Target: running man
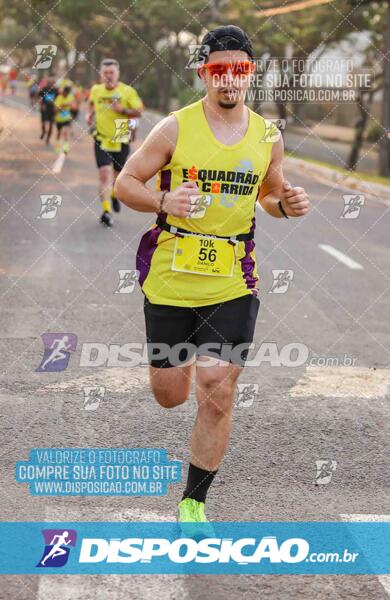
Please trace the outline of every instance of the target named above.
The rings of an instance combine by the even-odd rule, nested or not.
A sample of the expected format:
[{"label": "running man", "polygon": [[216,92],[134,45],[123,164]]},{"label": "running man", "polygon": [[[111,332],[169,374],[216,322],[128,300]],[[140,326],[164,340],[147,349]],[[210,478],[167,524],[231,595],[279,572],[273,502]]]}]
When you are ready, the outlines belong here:
[{"label": "running man", "polygon": [[2,97],[6,95],[7,93],[8,81],[7,76],[5,72],[0,71],[0,97]]},{"label": "running man", "polygon": [[[159,214],[156,224],[143,235],[137,253],[137,268],[144,296],[144,307],[150,366],[150,383],[157,402],[164,408],[177,407],[188,399],[194,374],[198,409],[192,435],[190,462],[187,483],[179,508],[179,522],[207,522],[204,511],[206,495],[227,449],[231,428],[236,383],[245,363],[249,346],[253,339],[259,305],[257,268],[254,250],[255,210],[257,200],[266,212],[277,218],[302,217],[310,210],[308,196],[302,187],[293,187],[284,179],[282,170],[283,144],[281,137],[267,135],[265,119],[244,105],[244,96],[255,68],[251,41],[242,29],[229,25],[216,28],[204,37],[205,63],[197,70],[208,92],[204,98],[166,117],[153,129],[143,144],[127,162],[117,181],[115,191],[123,203],[134,210]],[[152,191],[144,184],[157,173],[160,191]],[[197,199],[202,200],[205,215],[192,217]],[[167,346],[173,351],[164,354],[156,345]],[[181,358],[177,349],[185,345],[187,350]]]},{"label": "running man", "polygon": [[60,93],[55,99],[54,103],[55,109],[55,120],[57,128],[57,144],[56,148],[57,152],[62,153],[66,155],[69,151],[69,146],[70,128],[72,121],[71,109],[75,107],[75,98],[70,87],[65,86]]},{"label": "running man", "polygon": [[35,108],[39,100],[39,95],[40,89],[38,81],[31,77],[27,83],[29,90],[30,104],[33,109]]},{"label": "running man", "polygon": [[9,85],[10,87],[11,95],[14,96],[16,95],[17,86],[18,70],[16,67],[11,67],[11,68],[8,74]]},{"label": "running man", "polygon": [[42,560],[40,564],[44,566],[45,562],[50,558],[55,558],[66,553],[66,550],[62,548],[62,545],[69,545],[71,539],[67,540],[68,535],[68,531],[64,531],[61,535],[58,534],[53,536],[53,540],[49,544],[53,546],[46,556]]},{"label": "running man", "polygon": [[51,353],[42,365],[41,370],[45,370],[48,364],[54,363],[67,357],[67,352],[71,350],[72,345],[69,341],[69,336],[65,335],[60,339],[55,339],[50,347]]},{"label": "running man", "polygon": [[67,87],[74,88],[74,84],[72,80],[64,76],[62,77],[61,77],[57,80],[56,85],[61,92],[65,87]]},{"label": "running man", "polygon": [[89,111],[87,115],[87,122],[90,127],[94,124],[94,147],[95,157],[99,173],[99,191],[103,212],[100,221],[107,226],[113,226],[111,208],[118,213],[120,209],[120,204],[113,191],[113,186],[118,175],[124,166],[130,150],[129,140],[130,136],[129,120],[141,116],[143,109],[143,104],[135,89],[119,80],[119,63],[113,59],[103,59],[100,68],[101,83],[94,85],[91,89],[89,100]]},{"label": "running man", "polygon": [[55,104],[54,104],[59,92],[55,85],[55,81],[53,77],[49,77],[45,86],[39,92],[40,98],[41,124],[41,132],[40,139],[45,139],[47,145],[49,145],[51,136],[55,114]]}]

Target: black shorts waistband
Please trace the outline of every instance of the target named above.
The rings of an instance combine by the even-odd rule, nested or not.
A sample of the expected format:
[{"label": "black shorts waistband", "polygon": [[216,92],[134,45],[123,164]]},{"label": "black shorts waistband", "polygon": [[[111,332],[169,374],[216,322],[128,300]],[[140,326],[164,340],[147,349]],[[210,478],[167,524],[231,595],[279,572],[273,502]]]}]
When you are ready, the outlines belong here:
[{"label": "black shorts waistband", "polygon": [[212,237],[234,241],[251,241],[254,237],[254,231],[250,232],[236,235],[228,236],[223,236],[211,234],[203,234],[191,231],[186,230],[182,228],[173,226],[167,223],[158,215],[156,222],[157,226],[161,227],[162,229],[175,235],[177,234],[198,235],[207,235]]}]

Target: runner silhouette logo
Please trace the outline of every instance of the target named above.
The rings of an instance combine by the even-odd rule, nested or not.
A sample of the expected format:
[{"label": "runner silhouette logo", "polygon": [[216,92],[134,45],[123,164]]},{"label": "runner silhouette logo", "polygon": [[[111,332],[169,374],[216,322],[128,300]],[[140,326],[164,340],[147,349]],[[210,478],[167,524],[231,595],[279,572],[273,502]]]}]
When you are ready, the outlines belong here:
[{"label": "runner silhouette logo", "polygon": [[57,45],[49,45],[35,45],[36,55],[36,59],[32,68],[35,69],[46,69],[51,67],[52,62],[56,55],[57,51]]},{"label": "runner silhouette logo", "polygon": [[77,536],[76,530],[50,529],[46,529],[42,531],[45,545],[42,556],[36,567],[63,567],[68,561],[70,551],[70,547],[75,547]]},{"label": "runner silhouette logo", "polygon": [[68,365],[70,357],[70,353],[76,351],[77,341],[77,336],[72,333],[46,333],[41,335],[44,346],[44,352],[42,360],[35,372],[57,372],[65,370]]}]

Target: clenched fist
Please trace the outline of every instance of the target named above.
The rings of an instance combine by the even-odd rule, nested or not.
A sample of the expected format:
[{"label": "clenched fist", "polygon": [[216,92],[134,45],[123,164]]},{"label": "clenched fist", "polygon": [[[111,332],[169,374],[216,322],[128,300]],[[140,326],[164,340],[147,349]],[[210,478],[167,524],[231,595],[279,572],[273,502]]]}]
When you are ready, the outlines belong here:
[{"label": "clenched fist", "polygon": [[191,209],[191,196],[199,195],[200,191],[196,183],[192,181],[184,183],[171,192],[169,192],[165,195],[163,203],[163,211],[177,217],[186,218],[190,215]]},{"label": "clenched fist", "polygon": [[310,205],[308,196],[303,187],[292,187],[288,181],[283,181],[283,190],[280,199],[283,208],[288,217],[297,217],[304,216],[309,211]]}]

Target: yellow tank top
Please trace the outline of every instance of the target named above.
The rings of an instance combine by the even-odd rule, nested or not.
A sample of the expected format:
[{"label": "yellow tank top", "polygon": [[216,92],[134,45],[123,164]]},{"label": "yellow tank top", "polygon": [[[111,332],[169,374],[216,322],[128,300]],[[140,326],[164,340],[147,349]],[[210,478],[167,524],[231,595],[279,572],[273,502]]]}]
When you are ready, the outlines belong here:
[{"label": "yellow tank top", "polygon": [[[173,190],[186,181],[196,182],[202,194],[208,194],[210,202],[202,218],[178,218],[171,215],[161,215],[168,224],[193,232],[218,236],[232,236],[253,231],[255,227],[255,207],[260,185],[266,174],[270,162],[272,146],[266,129],[269,122],[249,109],[249,123],[246,133],[240,141],[232,145],[226,145],[217,140],[210,128],[204,113],[203,104],[201,100],[173,113],[178,121],[178,136],[175,150],[170,161],[158,174],[158,185],[160,190]],[[232,277],[223,277],[173,271],[172,266],[175,238],[172,234],[155,225],[143,235],[137,253],[137,268],[142,291],[151,303],[168,305],[193,307],[210,305],[234,299],[249,294],[257,295],[259,278],[257,273],[254,240],[240,241],[237,246]]]}]

